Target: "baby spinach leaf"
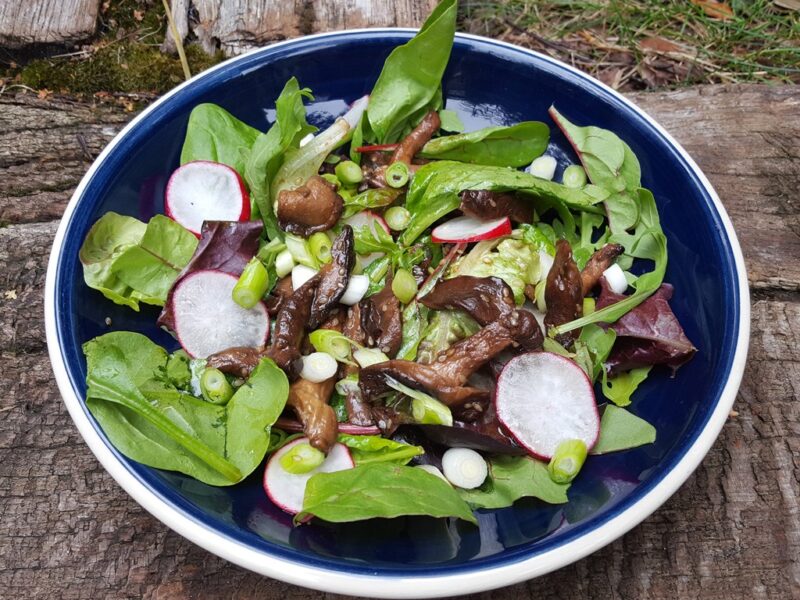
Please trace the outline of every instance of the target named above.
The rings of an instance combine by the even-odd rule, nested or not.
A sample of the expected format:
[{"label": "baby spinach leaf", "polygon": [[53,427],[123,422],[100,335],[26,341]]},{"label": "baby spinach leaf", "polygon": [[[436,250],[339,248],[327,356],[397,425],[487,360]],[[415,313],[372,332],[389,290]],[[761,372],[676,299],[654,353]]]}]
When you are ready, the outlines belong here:
[{"label": "baby spinach leaf", "polygon": [[573,124],[560,114],[555,108],[551,107],[550,114],[558,126],[562,130],[583,164],[592,183],[612,193],[605,201],[606,210],[612,232],[621,233],[635,226],[639,218],[639,209],[637,201],[637,190],[641,185],[641,169],[637,158],[628,145],[612,132],[595,126],[580,127]]},{"label": "baby spinach leaf", "polygon": [[394,49],[385,61],[383,68],[371,93],[367,113],[369,124],[376,141],[381,144],[398,141],[405,130],[420,120],[428,110],[437,110],[441,104],[441,99],[435,107],[437,95],[441,98],[440,86],[441,80],[451,52],[456,26],[457,0],[444,0],[432,12],[414,38],[405,44]]},{"label": "baby spinach leaf", "polygon": [[317,128],[307,124],[303,98],[314,99],[308,87],[301,89],[296,77],[288,80],[276,101],[276,120],[266,133],[262,133],[255,139],[242,172],[266,229],[268,237],[272,239],[280,236],[271,201],[270,185],[283,160],[285,152],[293,147],[297,147],[301,139],[309,133],[315,132]]},{"label": "baby spinach leaf", "polygon": [[330,473],[319,473],[308,479],[302,511],[295,519],[296,523],[309,516],[315,516],[330,522],[350,522],[379,517],[390,518],[406,515],[424,515],[436,517],[457,517],[477,525],[477,520],[467,505],[450,485],[438,477],[420,469],[383,462],[368,464],[351,469]]},{"label": "baby spinach leaf", "polygon": [[138,244],[127,249],[113,262],[112,271],[122,282],[148,297],[146,302],[162,306],[166,302],[168,291],[182,269],[188,264],[198,244],[197,238],[182,226],[165,216],[156,214],[149,222],[143,236]]},{"label": "baby spinach leaf", "polygon": [[616,405],[622,407],[630,404],[632,395],[638,387],[647,377],[652,367],[649,366],[636,368],[609,379],[607,372],[603,371],[602,391],[604,396]]},{"label": "baby spinach leaf", "polygon": [[535,204],[547,208],[553,206],[573,209],[592,212],[603,212],[596,204],[603,200],[603,194],[595,197],[583,191],[539,178],[524,172],[502,167],[478,165],[449,161],[436,161],[422,166],[416,173],[408,191],[406,207],[411,213],[411,221],[401,237],[403,244],[409,245],[433,223],[460,205],[459,194],[465,190],[515,191],[528,198]]},{"label": "baby spinach leaf", "polygon": [[528,121],[508,127],[497,126],[490,127],[467,133],[438,137],[428,142],[419,154],[425,158],[452,160],[476,164],[506,167],[518,167],[527,165],[546,150],[549,140],[549,127],[542,122]]},{"label": "baby spinach leaf", "polygon": [[354,461],[357,466],[379,462],[383,462],[401,465],[405,465],[413,458],[424,453],[424,449],[420,446],[411,445],[378,436],[339,434],[338,441],[349,448]]},{"label": "baby spinach leaf", "polygon": [[458,133],[463,132],[465,127],[458,114],[458,113],[452,110],[442,109],[438,112],[441,124],[441,129],[445,131]]},{"label": "baby spinach leaf", "polygon": [[168,354],[143,335],[131,332],[114,332],[94,339],[83,346],[87,361],[87,406],[117,449],[130,458],[156,468],[179,471],[212,485],[231,485],[241,480],[259,465],[269,444],[270,428],[283,409],[288,393],[288,382],[284,373],[271,361],[264,359],[226,406],[214,405],[179,390],[170,383],[167,374]]},{"label": "baby spinach leaf", "polygon": [[490,509],[508,507],[521,497],[535,497],[552,504],[566,503],[569,484],[558,484],[552,481],[548,473],[547,464],[527,456],[496,455],[489,460],[489,475],[483,485],[473,490],[459,489],[459,494],[471,507]]},{"label": "baby spinach leaf", "polygon": [[163,306],[169,289],[181,270],[189,261],[197,245],[197,239],[181,226],[163,215],[157,215],[146,225],[135,218],[108,211],[91,228],[80,250],[79,257],[83,266],[84,278],[88,286],[99,291],[115,303],[128,306],[138,311],[140,302]]},{"label": "baby spinach leaf", "polygon": [[656,438],[656,429],[649,423],[626,410],[613,405],[607,405],[601,419],[599,439],[590,453],[596,455],[633,448],[655,442]]},{"label": "baby spinach leaf", "polygon": [[195,107],[190,114],[180,160],[182,165],[192,161],[205,160],[226,164],[236,170],[240,175],[244,175],[246,162],[251,148],[260,132],[239,120],[216,104],[204,103]]}]

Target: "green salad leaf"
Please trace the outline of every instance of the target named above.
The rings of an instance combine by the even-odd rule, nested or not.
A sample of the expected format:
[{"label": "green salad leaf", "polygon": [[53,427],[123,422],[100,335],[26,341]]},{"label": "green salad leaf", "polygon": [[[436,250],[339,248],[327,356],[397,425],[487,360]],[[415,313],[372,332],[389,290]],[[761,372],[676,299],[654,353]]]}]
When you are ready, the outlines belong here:
[{"label": "green salad leaf", "polygon": [[478,488],[469,490],[459,489],[459,494],[471,507],[490,509],[510,506],[517,500],[523,497],[535,497],[552,504],[566,503],[569,484],[559,484],[552,481],[548,472],[547,464],[528,456],[496,455],[488,460],[489,474],[485,482]]},{"label": "green salad leaf", "polygon": [[405,465],[413,458],[424,453],[424,448],[407,444],[378,436],[339,434],[338,441],[348,447],[356,466],[381,462],[401,465]]},{"label": "green salad leaf", "polygon": [[465,269],[459,269],[460,274],[478,277],[498,277],[507,283],[513,292],[516,305],[522,305],[525,300],[525,287],[529,284],[535,284],[541,279],[539,255],[524,239],[504,239],[491,251],[485,253],[480,261],[476,261],[472,267]]},{"label": "green salad leaf", "polygon": [[396,357],[397,359],[413,361],[416,360],[419,346],[425,333],[427,327],[430,310],[415,299],[403,309],[402,318],[402,341]]},{"label": "green salad leaf", "polygon": [[656,429],[646,421],[624,409],[613,405],[607,405],[601,419],[599,439],[590,453],[594,455],[629,449],[655,442],[656,438]]},{"label": "green salad leaf", "polygon": [[266,133],[260,133],[253,144],[242,173],[248,185],[259,214],[264,222],[268,237],[273,240],[280,235],[273,209],[270,185],[284,159],[284,155],[289,149],[298,147],[300,141],[305,135],[315,132],[317,128],[307,123],[303,98],[314,99],[309,88],[300,88],[297,78],[293,77],[288,80],[276,101],[276,120]]},{"label": "green salad leaf", "polygon": [[79,253],[86,284],[117,304],[125,305],[138,311],[140,302],[161,306],[165,303],[168,291],[180,271],[190,261],[198,242],[193,235],[177,223],[162,215],[157,215],[146,225],[135,218],[108,211],[90,229]]},{"label": "green salad leaf", "polygon": [[368,209],[382,208],[390,205],[398,198],[402,190],[391,188],[370,188],[350,198],[345,198],[342,219],[348,218],[359,212]]},{"label": "green salad leaf", "polygon": [[431,159],[452,160],[468,163],[506,167],[519,167],[527,165],[546,150],[549,140],[549,127],[542,122],[528,121],[507,127],[494,126],[467,133],[439,137],[431,140],[421,149],[420,156]]},{"label": "green salad leaf", "polygon": [[240,175],[244,174],[251,147],[260,134],[258,130],[247,125],[216,104],[205,103],[195,106],[190,115],[180,159],[181,165],[198,160],[207,160],[225,164],[236,170]]},{"label": "green salad leaf", "polygon": [[152,467],[182,472],[211,485],[228,486],[242,480],[261,463],[270,441],[270,428],[282,411],[288,396],[288,382],[284,373],[270,359],[263,359],[246,382],[225,406],[214,405],[177,389],[167,377],[168,353],[141,334],[130,332],[113,332],[94,339],[83,346],[87,361],[87,406],[117,449],[130,458]]},{"label": "green salad leaf", "polygon": [[444,0],[431,13],[420,30],[409,42],[394,49],[386,59],[382,70],[372,90],[367,111],[367,118],[371,135],[380,144],[396,142],[430,110],[436,110],[441,107],[441,79],[449,59],[455,34],[457,7],[457,0]]},{"label": "green salad leaf", "polygon": [[416,173],[407,193],[406,207],[411,214],[411,220],[401,237],[402,242],[407,245],[411,243],[438,219],[458,208],[460,201],[459,194],[465,190],[516,191],[529,198],[534,205],[547,208],[554,206],[592,212],[602,212],[602,208],[595,206],[604,199],[603,194],[593,196],[580,189],[571,188],[536,177],[528,173],[508,168],[463,163],[443,160],[424,164]]},{"label": "green salad leaf", "polygon": [[449,132],[460,133],[464,131],[465,127],[458,114],[458,113],[452,110],[442,109],[438,112],[441,124],[441,129]]},{"label": "green salad leaf", "polygon": [[601,372],[605,373],[603,365],[611,351],[616,339],[616,332],[610,328],[604,331],[601,327],[595,324],[589,324],[582,329],[578,338],[575,342],[575,361],[587,374],[590,379],[594,382]]},{"label": "green salad leaf", "polygon": [[456,517],[477,525],[477,520],[466,503],[447,482],[421,469],[382,462],[363,465],[351,469],[329,473],[317,473],[309,479],[306,488],[302,512],[296,516],[295,521],[300,521],[309,516],[315,516],[330,522],[349,522],[375,518],[392,518],[405,515],[424,515],[436,517]]},{"label": "green salad leaf", "polygon": [[605,397],[616,405],[622,407],[631,404],[631,397],[641,383],[647,378],[652,366],[646,366],[633,369],[629,371],[610,378],[603,371],[602,392]]}]

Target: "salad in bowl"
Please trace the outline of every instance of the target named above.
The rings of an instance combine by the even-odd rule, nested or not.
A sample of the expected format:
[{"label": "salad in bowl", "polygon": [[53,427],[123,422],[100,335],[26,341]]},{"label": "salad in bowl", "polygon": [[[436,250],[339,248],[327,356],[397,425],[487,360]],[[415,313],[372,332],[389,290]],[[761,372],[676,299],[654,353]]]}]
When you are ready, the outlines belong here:
[{"label": "salad in bowl", "polygon": [[[164,212],[146,221],[107,211],[90,229],[79,252],[85,283],[110,301],[138,312],[143,304],[163,307],[157,321],[181,346],[172,353],[138,332],[115,330],[85,342],[87,407],[117,451],[157,470],[177,471],[212,486],[235,486],[256,472],[263,473],[264,495],[301,526],[314,518],[337,523],[415,515],[476,521],[474,510],[506,507],[527,496],[552,504],[567,503],[569,486],[592,456],[643,446],[656,440],[656,429],[626,406],[653,368],[675,371],[697,352],[669,305],[674,288],[666,281],[667,245],[653,194],[642,186],[640,163],[631,148],[612,131],[571,121],[567,110],[553,105],[541,120],[466,131],[456,112],[446,110],[441,83],[454,42],[456,5],[448,0],[436,8],[417,35],[390,53],[372,90],[321,132],[307,122],[304,102],[314,95],[292,76],[276,99],[263,99],[275,112],[267,131],[255,129],[215,104],[199,104],[190,112],[178,167],[165,187]],[[551,127],[561,131],[574,150],[574,162],[556,176],[556,159],[548,153]]]}]

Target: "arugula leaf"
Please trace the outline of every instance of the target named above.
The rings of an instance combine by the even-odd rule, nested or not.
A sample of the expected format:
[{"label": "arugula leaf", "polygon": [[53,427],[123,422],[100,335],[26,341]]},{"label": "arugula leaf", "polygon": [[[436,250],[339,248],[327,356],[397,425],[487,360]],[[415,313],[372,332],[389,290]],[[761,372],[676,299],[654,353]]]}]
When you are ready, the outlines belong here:
[{"label": "arugula leaf", "polygon": [[445,131],[459,133],[463,132],[465,127],[458,114],[458,113],[452,110],[442,109],[438,112],[441,124],[441,129]]},{"label": "arugula leaf", "polygon": [[382,208],[391,204],[398,198],[402,190],[391,188],[370,188],[350,198],[346,198],[344,202],[344,210],[341,218],[346,219],[366,209]]},{"label": "arugula leaf", "polygon": [[137,219],[108,211],[90,229],[79,253],[86,284],[117,304],[125,305],[138,311],[140,302],[163,306],[169,289],[182,269],[190,260],[198,242],[195,237],[181,226],[163,215],[157,215],[146,225]]},{"label": "arugula leaf", "polygon": [[626,410],[613,405],[607,405],[601,419],[599,439],[589,454],[596,455],[633,448],[655,442],[656,438],[656,429],[649,423]]},{"label": "arugula leaf", "polygon": [[197,160],[207,160],[225,164],[237,171],[240,175],[244,175],[245,167],[251,147],[260,134],[258,130],[249,126],[236,118],[219,106],[205,102],[195,107],[190,114],[180,160],[181,165]]},{"label": "arugula leaf", "polygon": [[125,284],[144,295],[143,301],[161,306],[165,303],[170,288],[182,269],[188,264],[198,244],[198,240],[193,234],[171,219],[162,215],[156,215],[150,221],[140,242],[124,251],[113,263],[112,272]]},{"label": "arugula leaf", "polygon": [[575,343],[575,361],[587,374],[590,379],[594,382],[602,371],[605,375],[603,364],[610,353],[616,339],[616,332],[612,329],[604,330],[596,324],[591,324],[584,327]]},{"label": "arugula leaf", "polygon": [[560,114],[555,108],[551,107],[549,113],[563,132],[579,157],[592,183],[611,192],[605,203],[610,229],[615,233],[621,233],[635,226],[639,218],[639,208],[637,202],[637,190],[641,185],[641,169],[637,158],[628,145],[612,132],[595,126],[579,127],[573,124]]},{"label": "arugula leaf", "polygon": [[431,140],[422,149],[419,155],[425,158],[453,160],[462,162],[505,167],[519,167],[527,165],[546,150],[549,140],[549,127],[542,122],[528,121],[508,127],[497,126],[490,127],[467,133],[439,137]]},{"label": "arugula leaf", "polygon": [[433,105],[441,104],[440,83],[451,52],[456,26],[457,0],[444,0],[431,13],[418,33],[409,42],[394,49],[387,58],[371,94],[367,111],[368,122],[376,141],[382,144],[398,141],[404,131],[416,124]]},{"label": "arugula leaf", "polygon": [[131,332],[113,332],[94,339],[83,346],[87,361],[87,406],[115,447],[128,457],[152,467],[182,472],[211,485],[233,485],[257,468],[265,454],[270,440],[270,428],[282,411],[288,396],[288,382],[284,373],[271,360],[263,359],[248,380],[225,406],[214,405],[179,390],[170,383],[167,374],[168,354],[143,335]]},{"label": "arugula leaf", "polygon": [[634,368],[626,373],[622,373],[612,378],[608,377],[607,373],[603,371],[602,391],[604,396],[616,405],[621,407],[631,404],[631,397],[641,383],[647,378],[652,366]]},{"label": "arugula leaf", "polygon": [[404,465],[416,456],[424,454],[424,449],[420,446],[415,446],[396,441],[379,436],[339,434],[338,441],[349,448],[354,461],[357,466],[381,462]]},{"label": "arugula leaf", "polygon": [[465,190],[516,191],[529,198],[535,204],[544,208],[563,208],[568,215],[568,208],[592,212],[603,212],[595,205],[603,200],[603,194],[593,196],[583,191],[539,178],[528,173],[507,168],[463,163],[443,160],[429,163],[421,167],[414,176],[407,195],[406,208],[411,212],[411,221],[401,237],[402,244],[409,245],[433,223],[448,213],[458,208],[460,201],[459,194]]},{"label": "arugula leaf", "polygon": [[242,172],[266,229],[269,238],[274,239],[281,236],[275,217],[270,194],[270,184],[284,159],[284,154],[291,148],[296,148],[303,137],[309,133],[313,133],[317,128],[307,124],[303,98],[314,99],[309,88],[300,89],[297,78],[293,77],[288,80],[276,101],[276,120],[267,132],[260,134],[254,142],[247,161]]},{"label": "arugula leaf", "polygon": [[527,456],[496,455],[488,461],[489,475],[483,485],[473,490],[458,489],[461,496],[471,507],[490,509],[508,507],[521,497],[535,497],[551,504],[559,504],[568,502],[567,493],[570,484],[558,484],[552,481],[548,473],[547,464]]},{"label": "arugula leaf", "polygon": [[379,517],[390,518],[406,515],[424,515],[436,517],[456,517],[477,525],[477,520],[468,506],[448,483],[422,469],[385,463],[368,464],[337,472],[315,474],[307,482],[302,512],[295,517],[295,522],[300,522],[312,515],[330,522],[350,522]]}]

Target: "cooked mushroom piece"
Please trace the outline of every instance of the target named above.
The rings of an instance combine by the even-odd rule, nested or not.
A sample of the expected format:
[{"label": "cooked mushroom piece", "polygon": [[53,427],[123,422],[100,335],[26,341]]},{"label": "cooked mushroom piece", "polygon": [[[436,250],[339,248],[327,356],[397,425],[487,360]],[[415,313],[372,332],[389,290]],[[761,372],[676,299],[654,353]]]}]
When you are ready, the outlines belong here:
[{"label": "cooked mushroom piece", "polygon": [[394,357],[402,344],[402,327],[400,303],[398,298],[394,294],[391,287],[392,279],[387,277],[385,285],[381,291],[361,301],[361,325],[366,337],[366,344],[370,347],[376,347],[390,357]]},{"label": "cooked mushroom piece", "polygon": [[510,193],[488,191],[490,190],[467,190],[461,193],[460,210],[466,215],[485,220],[496,219],[507,216],[513,221],[521,223],[531,223],[533,216],[533,204]]},{"label": "cooked mushroom piece", "polygon": [[230,374],[244,379],[248,378],[259,362],[264,355],[264,349],[249,347],[234,347],[216,353],[211,355],[207,358],[207,367],[218,369],[224,373]]},{"label": "cooked mushroom piece", "polygon": [[[348,421],[353,424],[365,426],[373,424],[370,406],[362,400],[360,390],[349,390],[345,395],[345,404],[348,416]],[[359,344],[364,344],[366,337],[361,325],[361,311],[358,303],[349,308],[342,332],[345,337]],[[358,366],[345,364],[340,367],[340,374],[342,378],[358,373]]]},{"label": "cooked mushroom piece", "polygon": [[441,280],[431,292],[421,298],[421,302],[427,307],[435,309],[457,309],[465,311],[482,326],[497,322],[503,325],[513,337],[514,343],[528,350],[540,348],[543,342],[543,334],[533,314],[526,310],[515,308],[512,290],[502,279],[495,277],[485,277],[459,276],[454,278]]},{"label": "cooked mushroom piece", "polygon": [[335,378],[331,378],[322,382],[315,383],[304,379],[298,379],[290,385],[287,403],[294,411],[303,428],[305,434],[309,439],[311,445],[325,453],[336,443],[338,428],[335,412],[328,402],[335,384]]},{"label": "cooked mushroom piece", "polygon": [[313,233],[327,230],[333,227],[341,216],[343,209],[343,200],[336,192],[335,186],[318,175],[314,175],[302,186],[293,190],[283,190],[278,194],[277,211],[279,226],[287,232],[307,238]]},{"label": "cooked mushroom piece", "polygon": [[287,299],[294,291],[291,276],[286,276],[279,280],[271,292],[265,300],[267,310],[270,315],[274,315],[278,313]]},{"label": "cooked mushroom piece", "polygon": [[[580,317],[582,312],[583,290],[581,275],[573,258],[570,243],[562,239],[556,243],[556,252],[553,265],[548,273],[545,290],[545,301],[547,308],[544,322],[547,329],[566,323]],[[568,345],[578,336],[578,331],[573,331],[556,336],[556,340],[563,345]]]},{"label": "cooked mushroom piece", "polygon": [[309,329],[315,329],[327,318],[330,311],[336,308],[348,285],[350,274],[355,262],[354,235],[351,226],[345,225],[340,233],[334,241],[331,250],[332,261],[321,268],[318,274],[319,283],[312,303],[308,325]]},{"label": "cooked mushroom piece", "polygon": [[410,165],[414,157],[434,135],[439,129],[441,125],[440,117],[436,111],[432,111],[427,113],[417,126],[400,142],[393,154],[390,163],[401,162]]},{"label": "cooked mushroom piece", "polygon": [[597,285],[605,270],[609,268],[617,257],[621,255],[624,249],[620,244],[610,243],[604,246],[593,253],[589,259],[581,272],[582,290],[584,297]]},{"label": "cooked mushroom piece", "polygon": [[286,372],[290,379],[297,379],[301,368],[300,360],[300,347],[311,312],[311,308],[321,276],[317,274],[289,296],[278,313],[273,327],[271,343],[265,354]]}]

